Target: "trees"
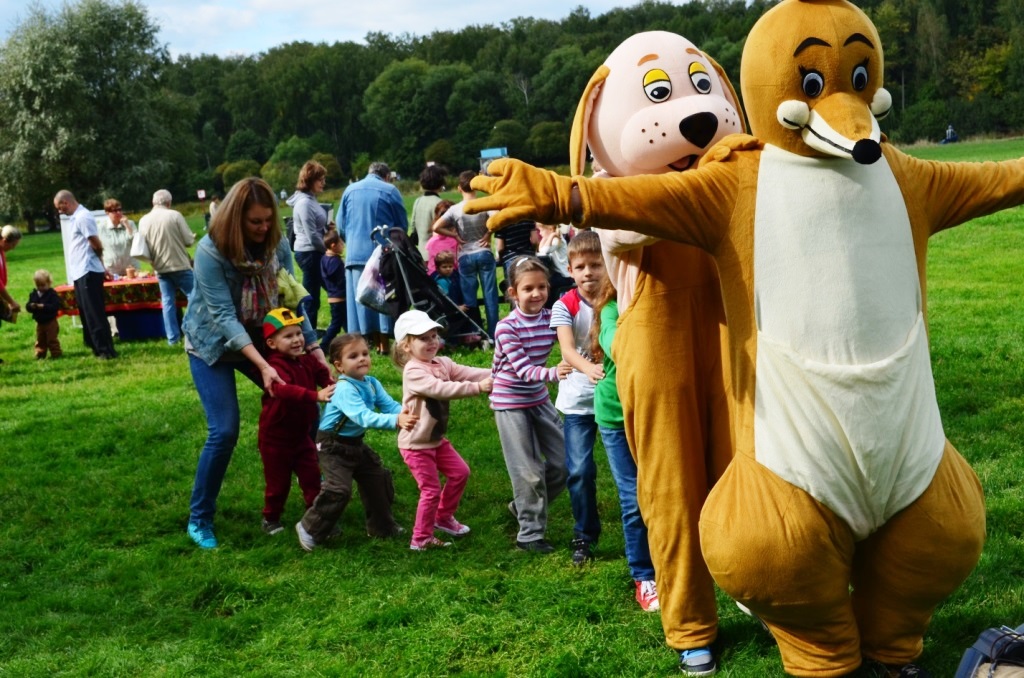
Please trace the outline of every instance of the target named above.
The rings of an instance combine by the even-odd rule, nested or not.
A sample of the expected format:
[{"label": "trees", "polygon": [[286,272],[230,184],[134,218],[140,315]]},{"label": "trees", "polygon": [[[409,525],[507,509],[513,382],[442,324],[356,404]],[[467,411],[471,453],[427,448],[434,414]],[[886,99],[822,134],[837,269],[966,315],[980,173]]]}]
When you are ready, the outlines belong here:
[{"label": "trees", "polygon": [[145,204],[155,185],[169,185],[175,174],[173,161],[195,146],[190,131],[192,108],[180,94],[161,91],[158,78],[168,63],[167,50],[156,42],[157,28],[141,3],[133,1],[82,0],[51,15],[38,3],[29,7],[26,18],[0,48],[0,162],[0,213],[30,215],[49,205],[56,190],[67,187],[75,191],[81,202],[96,204],[104,197],[116,194],[126,204]]}]

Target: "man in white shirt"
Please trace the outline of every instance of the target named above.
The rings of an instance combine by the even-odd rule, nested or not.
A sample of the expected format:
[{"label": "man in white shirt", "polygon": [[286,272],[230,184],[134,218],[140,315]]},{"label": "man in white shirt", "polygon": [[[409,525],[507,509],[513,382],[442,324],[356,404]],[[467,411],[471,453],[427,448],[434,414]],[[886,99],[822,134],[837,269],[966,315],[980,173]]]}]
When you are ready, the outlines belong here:
[{"label": "man in white shirt", "polygon": [[103,247],[98,235],[97,224],[90,211],[77,202],[73,194],[66,189],[58,192],[54,199],[54,205],[59,213],[70,217],[69,221],[62,225],[66,264],[69,279],[74,285],[76,301],[83,327],[83,340],[98,359],[105,360],[117,357],[109,324],[106,317],[103,284],[106,277],[106,270],[102,262]]},{"label": "man in white shirt", "polygon": [[176,301],[176,296],[179,289],[187,298],[191,293],[194,283],[192,264],[187,248],[194,243],[195,237],[182,214],[170,208],[172,200],[171,193],[163,188],[154,193],[152,200],[153,210],[141,218],[139,224],[139,234],[145,239],[149,249],[152,264],[157,276],[161,294],[163,320],[168,345],[176,345],[182,336]]}]

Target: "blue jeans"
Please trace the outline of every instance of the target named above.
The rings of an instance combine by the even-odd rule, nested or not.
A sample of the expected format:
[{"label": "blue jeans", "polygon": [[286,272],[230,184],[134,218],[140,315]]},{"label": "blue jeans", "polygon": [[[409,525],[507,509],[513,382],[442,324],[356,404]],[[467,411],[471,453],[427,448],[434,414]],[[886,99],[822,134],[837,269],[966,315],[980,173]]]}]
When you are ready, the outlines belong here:
[{"label": "blue jeans", "polygon": [[493,338],[498,318],[498,294],[496,278],[496,264],[494,256],[490,250],[484,250],[479,252],[460,256],[458,260],[460,277],[464,303],[471,308],[476,308],[478,304],[478,289],[482,284],[485,309],[486,309],[488,334]]},{"label": "blue jeans", "polygon": [[566,484],[575,521],[574,532],[575,538],[595,543],[599,537],[601,529],[598,513],[596,483],[597,471],[593,453],[597,432],[597,428],[594,415],[565,414],[563,423],[568,476]]},{"label": "blue jeans", "polygon": [[637,497],[637,467],[629,449],[624,429],[599,427],[602,441],[606,451],[612,475],[618,490],[624,536],[626,557],[632,578],[636,581],[653,580],[655,575],[648,542],[648,531],[640,512]]},{"label": "blue jeans", "polygon": [[347,323],[346,301],[332,302],[329,304],[331,320],[321,340],[321,346],[326,357],[330,358],[329,350],[330,344],[333,339],[345,330]]},{"label": "blue jeans", "polygon": [[255,369],[249,361],[233,362],[219,361],[211,366],[192,354],[188,354],[191,374],[206,416],[208,431],[208,436],[199,457],[190,503],[190,522],[212,524],[216,508],[216,503],[223,480],[239,436],[240,417],[235,378],[236,369],[262,387]]},{"label": "blue jeans", "polygon": [[168,343],[172,345],[178,343],[182,337],[176,302],[176,294],[179,289],[188,297],[192,293],[194,282],[194,275],[191,269],[157,274],[161,297],[162,311],[165,333]]},{"label": "blue jeans", "polygon": [[295,260],[302,272],[302,285],[310,293],[310,298],[303,306],[303,312],[314,330],[318,328],[318,316],[321,303],[321,290],[322,286],[321,271],[321,261],[324,255],[316,251],[307,251],[305,252],[294,252]]}]

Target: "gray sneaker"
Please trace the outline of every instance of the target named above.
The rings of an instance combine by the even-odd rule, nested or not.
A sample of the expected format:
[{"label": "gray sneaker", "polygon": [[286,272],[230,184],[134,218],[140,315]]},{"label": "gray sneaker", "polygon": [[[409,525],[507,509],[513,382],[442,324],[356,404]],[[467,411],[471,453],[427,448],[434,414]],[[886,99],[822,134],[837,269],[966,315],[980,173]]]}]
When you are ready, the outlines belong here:
[{"label": "gray sneaker", "polygon": [[265,517],[262,521],[261,527],[262,531],[268,535],[276,535],[281,533],[284,531],[284,527],[280,521],[268,521]]}]

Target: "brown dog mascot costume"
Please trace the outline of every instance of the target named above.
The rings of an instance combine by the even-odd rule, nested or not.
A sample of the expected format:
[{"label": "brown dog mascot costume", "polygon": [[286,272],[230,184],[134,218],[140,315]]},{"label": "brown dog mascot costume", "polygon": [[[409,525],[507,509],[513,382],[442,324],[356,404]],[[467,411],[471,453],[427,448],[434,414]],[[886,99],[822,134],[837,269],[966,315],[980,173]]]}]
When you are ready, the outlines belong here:
[{"label": "brown dog mascot costume", "polygon": [[718,586],[762,618],[777,640],[786,672],[801,676],[843,676],[870,658],[910,675],[934,608],[966,578],[979,558],[985,531],[983,495],[976,475],[944,436],[934,390],[926,332],[926,263],[928,238],[939,231],[1024,202],[1024,162],[944,163],[913,159],[884,142],[875,119],[888,111],[892,99],[882,87],[883,55],[877,31],[864,12],[843,0],[783,0],[760,19],[747,38],[741,65],[742,90],[753,137],[732,135],[707,153],[696,171],[597,181],[559,176],[515,161],[496,162],[473,186],[490,194],[466,210],[502,209],[490,222],[493,228],[529,216],[550,224],[570,219],[582,226],[624,228],[701,247],[718,264],[728,325],[736,457],[708,497],[700,519],[701,548]]},{"label": "brown dog mascot costume", "polygon": [[[637,499],[647,527],[667,644],[678,651],[707,648],[717,636],[717,613],[714,586],[700,550],[697,522],[711,483],[721,475],[732,456],[720,337],[724,317],[718,275],[712,258],[700,249],[631,232],[601,229],[599,233],[622,312],[613,350],[627,439],[637,463]],[[635,34],[618,46],[593,75],[581,99],[573,125],[570,153],[572,174],[583,173],[587,145],[607,177],[686,171],[694,167],[706,150],[728,134],[744,131],[735,92],[721,68],[684,37],[662,30]],[[691,675],[707,675],[717,667],[712,654],[685,656],[680,667]]]}]

